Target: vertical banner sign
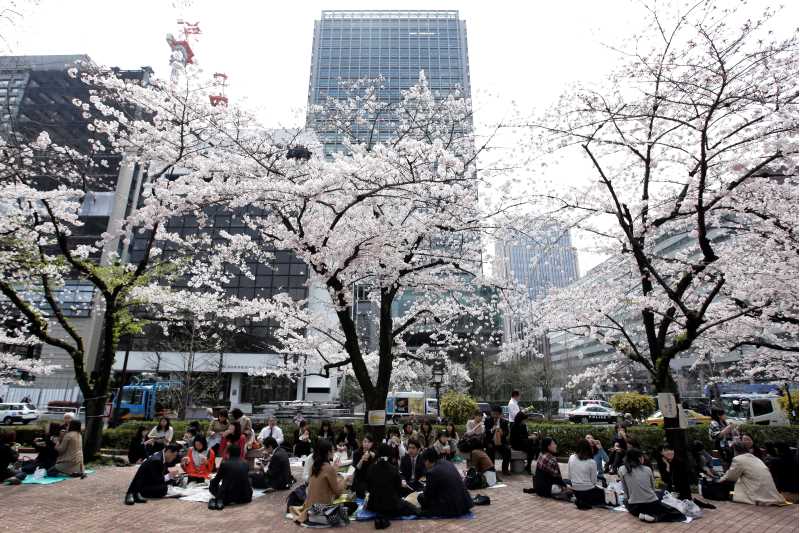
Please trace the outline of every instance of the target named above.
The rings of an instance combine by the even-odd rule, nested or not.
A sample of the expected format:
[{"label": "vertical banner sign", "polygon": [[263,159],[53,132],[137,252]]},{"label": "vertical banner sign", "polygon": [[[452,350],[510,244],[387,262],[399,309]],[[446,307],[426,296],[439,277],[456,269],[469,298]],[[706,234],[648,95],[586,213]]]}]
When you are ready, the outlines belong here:
[{"label": "vertical banner sign", "polygon": [[679,428],[684,429],[688,428],[688,421],[687,414],[685,409],[681,407],[679,410]]},{"label": "vertical banner sign", "polygon": [[677,405],[674,394],[668,393],[658,393],[658,406],[664,418],[674,418],[678,416],[678,412]]}]

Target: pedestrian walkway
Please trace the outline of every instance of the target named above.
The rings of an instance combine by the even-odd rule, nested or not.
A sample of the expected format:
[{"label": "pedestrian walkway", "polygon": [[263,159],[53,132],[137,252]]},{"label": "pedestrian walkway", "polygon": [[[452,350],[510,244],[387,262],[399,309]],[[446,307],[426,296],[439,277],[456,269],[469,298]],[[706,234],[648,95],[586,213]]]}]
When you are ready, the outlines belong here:
[{"label": "pedestrian walkway", "polygon": [[[222,512],[209,511],[204,504],[171,500],[151,500],[146,504],[127,506],[123,504],[124,493],[134,471],[132,467],[97,467],[97,473],[83,480],[73,479],[50,486],[29,485],[0,487],[0,530],[20,533],[50,531],[111,532],[171,531],[180,532],[213,531],[300,531],[299,527],[284,518],[286,492],[268,494],[245,506],[227,508]],[[487,507],[475,507],[475,520],[454,520],[393,522],[390,532],[465,531],[498,533],[522,531],[575,532],[650,532],[673,531],[684,533],[719,533],[754,532],[785,533],[798,531],[798,505],[783,508],[759,507],[720,502],[717,510],[707,511],[704,517],[689,524],[643,524],[627,513],[598,509],[580,512],[573,504],[544,499],[523,493],[522,489],[530,486],[530,476],[504,476],[506,487],[478,491],[491,497],[492,503]],[[353,522],[347,529],[353,531],[374,531],[373,522]],[[300,478],[300,470],[295,468],[295,477]]]}]

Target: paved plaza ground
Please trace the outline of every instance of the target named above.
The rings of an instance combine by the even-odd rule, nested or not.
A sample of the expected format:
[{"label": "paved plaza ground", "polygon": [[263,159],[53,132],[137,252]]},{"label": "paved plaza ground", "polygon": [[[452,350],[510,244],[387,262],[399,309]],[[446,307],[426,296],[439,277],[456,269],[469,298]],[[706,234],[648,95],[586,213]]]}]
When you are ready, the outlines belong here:
[{"label": "paved plaza ground", "polygon": [[[269,494],[245,506],[227,508],[221,512],[208,510],[205,504],[164,499],[128,507],[123,504],[123,497],[128,483],[134,472],[132,467],[97,467],[97,472],[84,480],[70,479],[54,485],[0,486],[0,530],[19,532],[173,532],[224,531],[237,532],[260,531],[301,531],[300,527],[284,518],[286,492]],[[706,512],[704,517],[689,524],[643,524],[627,513],[598,509],[579,511],[573,504],[544,499],[523,493],[522,489],[531,485],[530,476],[519,475],[505,478],[506,487],[479,491],[490,496],[491,506],[475,508],[475,520],[424,520],[393,523],[389,531],[402,532],[427,532],[470,531],[489,533],[524,531],[613,533],[651,531],[669,531],[691,533],[725,532],[786,533],[798,531],[798,506],[781,507],[759,507],[721,502],[716,510]],[[354,522],[346,529],[354,531],[374,531],[373,522]],[[294,476],[301,477],[298,469]]]}]

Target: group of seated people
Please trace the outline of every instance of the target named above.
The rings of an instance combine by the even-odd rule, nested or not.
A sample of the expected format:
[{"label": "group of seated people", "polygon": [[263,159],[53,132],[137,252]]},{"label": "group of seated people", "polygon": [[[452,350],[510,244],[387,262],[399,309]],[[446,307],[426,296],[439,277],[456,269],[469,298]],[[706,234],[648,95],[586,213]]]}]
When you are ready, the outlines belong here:
[{"label": "group of seated people", "polygon": [[40,469],[44,470],[48,477],[65,476],[85,478],[85,472],[83,459],[82,432],[81,422],[75,418],[74,413],[65,413],[63,424],[51,423],[46,436],[34,438],[34,447],[36,451],[36,457],[32,459],[20,457],[19,446],[16,442],[16,433],[12,431],[5,431],[0,433],[0,481],[7,481],[13,484],[18,484]]},{"label": "group of seated people", "polygon": [[[604,472],[617,475],[622,485],[625,506],[630,513],[647,522],[685,521],[686,517],[679,511],[661,501],[665,491],[673,494],[680,500],[692,501],[700,507],[711,508],[715,506],[692,497],[692,485],[703,479],[709,493],[713,491],[724,495],[719,498],[758,505],[783,505],[785,500],[776,487],[770,468],[758,457],[759,451],[749,436],[745,435],[732,444],[733,457],[729,469],[722,475],[711,467],[711,455],[703,449],[702,443],[694,442],[690,450],[694,467],[681,460],[672,447],[666,443],[660,448],[657,464],[664,490],[657,490],[650,458],[640,449],[635,440],[625,437],[624,428],[618,427],[615,432],[616,441],[611,454],[606,454],[602,446],[591,434],[577,442],[575,453],[570,456],[567,464],[568,476],[563,478],[557,459],[558,446],[555,440],[549,437],[542,438],[542,449],[536,465],[533,488],[524,491],[543,497],[573,501],[580,510],[606,505]],[[794,460],[786,459],[786,466],[797,472],[797,460],[795,455]]]}]

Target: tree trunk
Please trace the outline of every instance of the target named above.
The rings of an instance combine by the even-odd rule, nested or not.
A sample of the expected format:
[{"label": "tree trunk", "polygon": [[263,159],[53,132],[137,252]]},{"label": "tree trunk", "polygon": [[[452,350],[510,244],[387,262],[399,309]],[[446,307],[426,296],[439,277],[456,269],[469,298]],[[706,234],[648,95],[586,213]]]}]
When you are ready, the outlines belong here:
[{"label": "tree trunk", "polygon": [[[105,409],[105,397],[104,395],[99,398],[87,400],[84,401],[86,426],[83,445],[84,461],[87,462],[93,460],[100,450],[102,442],[102,435],[104,427],[104,421],[103,416]],[[96,393],[92,393],[92,397],[98,396]]]},{"label": "tree trunk", "polygon": [[[687,429],[680,428],[679,417],[664,417],[664,425],[665,439],[674,451],[676,456],[692,469],[691,455],[689,452]],[[654,385],[657,393],[670,393],[674,395],[678,411],[682,408],[681,404],[681,400],[677,384],[672,376],[668,365],[662,365],[662,369],[654,381]]]},{"label": "tree trunk", "polygon": [[381,410],[385,411],[386,407],[387,391],[381,391],[376,388],[370,395],[365,394],[364,397],[366,409],[365,410],[365,418],[364,422],[365,426],[365,433],[370,433],[373,437],[376,444],[383,440],[385,432],[385,424],[375,425],[369,425],[369,412],[372,411]]}]

